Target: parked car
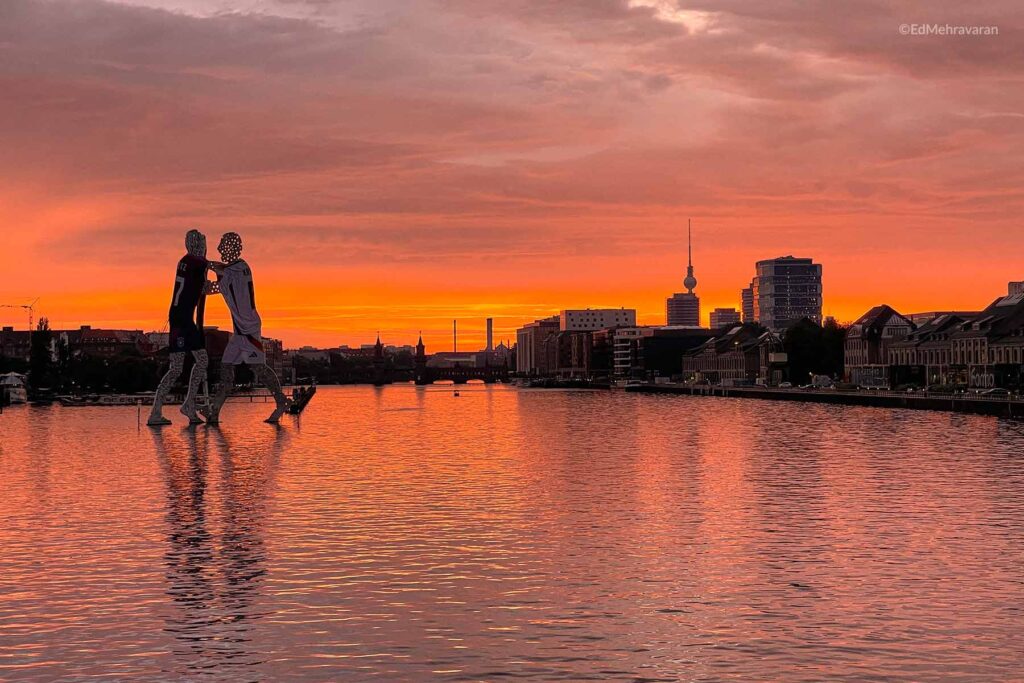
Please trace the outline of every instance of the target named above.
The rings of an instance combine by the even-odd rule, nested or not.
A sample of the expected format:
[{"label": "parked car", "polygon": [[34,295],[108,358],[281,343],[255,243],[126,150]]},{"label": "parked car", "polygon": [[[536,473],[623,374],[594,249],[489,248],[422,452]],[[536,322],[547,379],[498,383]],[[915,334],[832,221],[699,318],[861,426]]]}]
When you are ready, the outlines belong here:
[{"label": "parked car", "polygon": [[782,382],[777,386],[780,388],[784,389],[788,389],[793,388],[793,387],[792,383],[787,381],[788,382]]},{"label": "parked car", "polygon": [[1004,388],[997,387],[985,390],[981,392],[982,395],[992,397],[1003,398],[1003,397],[1007,398],[1011,395],[1010,391]]}]

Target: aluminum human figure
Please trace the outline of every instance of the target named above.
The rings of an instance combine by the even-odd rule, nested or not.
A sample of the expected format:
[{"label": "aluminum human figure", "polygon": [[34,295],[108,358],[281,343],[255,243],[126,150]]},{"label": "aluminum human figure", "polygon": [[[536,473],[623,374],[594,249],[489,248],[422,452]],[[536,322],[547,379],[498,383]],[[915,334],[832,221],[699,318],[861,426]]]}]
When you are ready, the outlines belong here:
[{"label": "aluminum human figure", "polygon": [[248,264],[241,258],[242,242],[238,233],[230,232],[223,235],[218,247],[223,263],[211,263],[212,267],[218,278],[210,292],[219,293],[223,297],[230,311],[234,328],[221,361],[221,372],[216,393],[211,406],[203,411],[208,423],[219,423],[219,413],[234,384],[236,366],[243,364],[249,365],[258,379],[273,393],[276,403],[276,408],[266,421],[272,423],[278,422],[288,406],[288,401],[282,390],[277,375],[266,363],[266,355],[262,341],[261,319],[256,308],[252,272]]},{"label": "aluminum human figure", "polygon": [[203,331],[203,318],[207,285],[206,275],[209,267],[206,257],[207,245],[205,236],[199,231],[194,229],[187,232],[185,239],[186,253],[178,262],[168,316],[169,326],[169,368],[159,383],[147,424],[153,426],[171,424],[162,414],[163,405],[172,386],[182,373],[186,353],[191,353],[195,361],[189,379],[188,390],[180,411],[193,424],[203,423],[196,412],[195,402],[198,388],[207,372],[208,360]]}]

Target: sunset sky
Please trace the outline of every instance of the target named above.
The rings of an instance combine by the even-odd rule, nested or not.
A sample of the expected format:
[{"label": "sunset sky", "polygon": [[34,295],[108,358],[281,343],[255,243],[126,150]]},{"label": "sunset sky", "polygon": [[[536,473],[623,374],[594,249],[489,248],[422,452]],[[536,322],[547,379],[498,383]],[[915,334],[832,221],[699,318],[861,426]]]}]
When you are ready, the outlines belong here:
[{"label": "sunset sky", "polygon": [[[450,347],[451,318],[458,317],[466,349],[482,342],[484,317],[494,316],[500,340],[524,322],[569,307],[634,306],[642,323],[664,323],[664,298],[683,287],[686,217],[694,219],[694,257],[704,317],[716,306],[736,306],[757,260],[783,255],[809,256],[824,264],[825,313],[847,321],[883,301],[903,311],[983,307],[1024,274],[1024,6],[1017,0],[986,2],[671,0],[137,0],[1,0],[0,10],[0,221],[5,246],[0,304],[35,299],[54,327],[95,326],[162,329],[185,231],[198,226],[214,245],[223,231],[239,231],[254,272],[265,333],[293,346],[370,343],[379,329],[386,343],[412,343],[421,329],[430,351]],[[905,36],[898,29],[904,22],[998,27],[998,36]],[[207,322],[224,324],[224,303],[213,300]],[[2,323],[25,325],[22,313],[0,308]]]}]

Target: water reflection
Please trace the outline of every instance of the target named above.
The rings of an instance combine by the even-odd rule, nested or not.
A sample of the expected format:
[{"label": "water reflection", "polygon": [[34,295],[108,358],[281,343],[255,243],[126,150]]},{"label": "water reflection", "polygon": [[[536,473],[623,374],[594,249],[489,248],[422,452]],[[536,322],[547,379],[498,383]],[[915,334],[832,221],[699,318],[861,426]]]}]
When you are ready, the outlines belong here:
[{"label": "water reflection", "polygon": [[473,681],[506,679],[652,681],[768,680],[789,683],[824,680],[946,681],[1014,680],[1024,667],[1018,636],[1024,629],[1024,423],[963,415],[685,397],[646,397],[620,393],[524,390],[472,385],[455,397],[450,387],[323,387],[301,419],[268,427],[263,405],[237,404],[221,428],[137,430],[135,409],[10,410],[0,421],[0,680],[290,680]]},{"label": "water reflection", "polygon": [[[152,430],[155,454],[162,470],[166,487],[167,550],[164,556],[168,597],[176,608],[168,613],[165,630],[174,636],[173,663],[167,673],[187,677],[213,673],[224,674],[233,667],[250,667],[265,662],[265,654],[253,643],[252,628],[263,613],[254,607],[267,572],[264,534],[268,505],[268,496],[284,435],[278,427],[266,453],[257,448],[232,447],[229,439],[217,428],[187,427],[176,433],[171,429]],[[210,457],[217,458],[220,469],[215,491],[210,492]]]}]

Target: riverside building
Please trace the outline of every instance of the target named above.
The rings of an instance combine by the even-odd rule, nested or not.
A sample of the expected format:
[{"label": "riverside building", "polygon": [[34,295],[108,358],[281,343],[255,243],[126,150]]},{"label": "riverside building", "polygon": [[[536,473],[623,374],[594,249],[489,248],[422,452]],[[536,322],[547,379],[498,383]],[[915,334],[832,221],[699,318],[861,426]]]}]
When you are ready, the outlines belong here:
[{"label": "riverside building", "polygon": [[741,324],[741,313],[734,308],[715,308],[710,315],[710,328],[714,330],[730,326]]},{"label": "riverside building", "polygon": [[636,326],[636,309],[589,309],[562,310],[557,318],[561,332],[573,332],[592,331],[617,327],[631,327]]},{"label": "riverside building", "polygon": [[546,375],[554,372],[556,365],[554,354],[547,351],[552,344],[548,342],[549,337],[556,338],[559,331],[560,323],[559,315],[547,318],[538,320],[527,324],[517,330],[516,359],[516,368],[519,373],[529,375]]},{"label": "riverside building", "polygon": [[801,319],[807,318],[821,325],[822,319],[822,266],[811,259],[785,256],[773,259],[759,261],[756,265],[756,275],[752,282],[753,317],[756,321],[773,331],[780,332]]}]

